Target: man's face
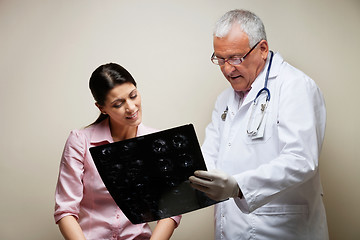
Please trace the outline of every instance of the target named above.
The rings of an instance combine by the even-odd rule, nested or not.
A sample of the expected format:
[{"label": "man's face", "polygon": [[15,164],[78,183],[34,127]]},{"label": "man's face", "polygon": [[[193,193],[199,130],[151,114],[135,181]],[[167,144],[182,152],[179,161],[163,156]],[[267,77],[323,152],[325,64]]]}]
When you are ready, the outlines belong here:
[{"label": "man's face", "polygon": [[[235,91],[245,91],[250,89],[252,84],[255,80],[264,67],[266,61],[268,50],[267,42],[263,39],[254,50],[250,54],[246,56],[245,60],[239,65],[232,66],[227,62],[223,65],[220,68],[225,77],[230,83],[232,87]],[[250,50],[252,46],[249,46],[248,36],[235,24],[230,31],[226,36],[222,38],[214,37],[214,55],[219,58],[227,59],[231,57],[242,57]]]}]

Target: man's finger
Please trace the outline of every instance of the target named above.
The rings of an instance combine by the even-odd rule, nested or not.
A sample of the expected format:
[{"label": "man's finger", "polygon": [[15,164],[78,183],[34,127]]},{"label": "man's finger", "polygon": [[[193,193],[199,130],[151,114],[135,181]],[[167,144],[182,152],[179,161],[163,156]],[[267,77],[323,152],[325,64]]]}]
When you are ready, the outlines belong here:
[{"label": "man's finger", "polygon": [[191,183],[191,186],[195,189],[205,193],[206,194],[208,193],[209,189],[209,188],[203,186],[193,183]]},{"label": "man's finger", "polygon": [[210,181],[212,181],[214,178],[214,174],[213,174],[210,172],[208,171],[198,170],[194,172],[194,175],[197,177],[209,180]]},{"label": "man's finger", "polygon": [[189,179],[191,183],[192,181],[192,183],[206,187],[209,187],[211,184],[211,180],[207,179],[205,179],[193,176],[190,176]]}]

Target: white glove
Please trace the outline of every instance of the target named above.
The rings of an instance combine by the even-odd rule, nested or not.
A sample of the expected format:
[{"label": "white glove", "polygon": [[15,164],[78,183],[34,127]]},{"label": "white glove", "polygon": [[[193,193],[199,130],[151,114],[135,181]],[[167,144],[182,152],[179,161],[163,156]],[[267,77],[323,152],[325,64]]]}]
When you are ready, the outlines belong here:
[{"label": "white glove", "polygon": [[227,199],[230,197],[238,197],[239,193],[239,187],[235,178],[219,170],[205,171],[199,170],[194,172],[194,176],[190,176],[189,179],[193,188],[203,192],[210,198],[216,201],[219,201]]}]

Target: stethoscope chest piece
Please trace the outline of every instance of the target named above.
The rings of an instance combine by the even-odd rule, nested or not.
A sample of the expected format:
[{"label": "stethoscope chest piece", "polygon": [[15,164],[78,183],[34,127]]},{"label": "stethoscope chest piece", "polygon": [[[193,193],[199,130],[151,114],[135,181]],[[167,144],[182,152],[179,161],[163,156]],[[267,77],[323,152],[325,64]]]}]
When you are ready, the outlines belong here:
[{"label": "stethoscope chest piece", "polygon": [[261,138],[263,135],[265,120],[266,116],[266,110],[268,106],[269,101],[267,93],[269,92],[265,91],[267,96],[260,99],[261,98],[255,98],[257,99],[253,102],[250,116],[247,127],[247,134],[251,137],[255,139],[256,138]]}]

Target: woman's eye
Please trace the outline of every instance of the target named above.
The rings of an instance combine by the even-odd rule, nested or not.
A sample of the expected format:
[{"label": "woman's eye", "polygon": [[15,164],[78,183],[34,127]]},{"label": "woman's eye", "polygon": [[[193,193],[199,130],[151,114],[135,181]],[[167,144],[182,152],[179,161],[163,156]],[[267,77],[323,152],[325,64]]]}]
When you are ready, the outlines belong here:
[{"label": "woman's eye", "polygon": [[124,103],[121,103],[113,105],[114,108],[120,108],[123,104]]},{"label": "woman's eye", "polygon": [[135,94],[129,97],[132,99],[135,99],[137,96],[137,94]]}]

